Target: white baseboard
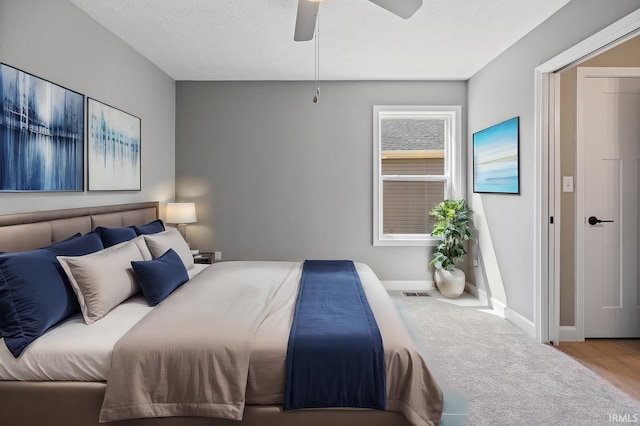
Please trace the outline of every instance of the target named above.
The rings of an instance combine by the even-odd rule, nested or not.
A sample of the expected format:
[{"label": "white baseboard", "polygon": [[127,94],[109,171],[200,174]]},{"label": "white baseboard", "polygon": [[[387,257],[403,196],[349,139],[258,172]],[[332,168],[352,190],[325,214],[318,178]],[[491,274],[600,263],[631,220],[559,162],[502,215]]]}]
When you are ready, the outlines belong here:
[{"label": "white baseboard", "polygon": [[485,291],[478,289],[478,287],[471,283],[467,282],[465,282],[465,291],[469,294],[475,297],[479,300],[480,303],[487,304],[487,295]]},{"label": "white baseboard", "polygon": [[473,284],[469,282],[465,282],[465,291],[470,294],[478,298],[479,298],[479,289]]},{"label": "white baseboard", "polygon": [[507,306],[500,301],[492,297],[491,297],[490,301],[490,305],[493,310],[501,316],[506,318],[506,316]]},{"label": "white baseboard", "polygon": [[564,341],[573,342],[577,341],[577,336],[576,338],[577,330],[575,326],[560,326],[559,329],[559,340],[560,342]]},{"label": "white baseboard", "polygon": [[505,311],[505,318],[512,323],[527,333],[532,339],[536,340],[536,331],[535,324],[520,314],[514,311],[507,307]]},{"label": "white baseboard", "polygon": [[395,291],[427,291],[431,290],[435,288],[434,281],[408,281],[388,280],[385,281],[381,281],[384,288],[388,291],[392,290]]},{"label": "white baseboard", "polygon": [[477,297],[480,301],[488,304],[493,309],[496,314],[503,317],[527,333],[530,337],[535,338],[535,324],[518,313],[512,310],[502,302],[492,297],[490,300],[490,305],[488,302],[488,297],[485,291],[477,288],[477,286],[467,282],[465,288],[468,293]]}]

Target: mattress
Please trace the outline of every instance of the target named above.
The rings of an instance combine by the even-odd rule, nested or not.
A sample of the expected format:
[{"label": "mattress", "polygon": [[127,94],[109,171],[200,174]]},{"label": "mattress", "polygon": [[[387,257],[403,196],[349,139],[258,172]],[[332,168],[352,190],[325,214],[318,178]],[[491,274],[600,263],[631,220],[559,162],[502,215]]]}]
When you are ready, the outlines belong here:
[{"label": "mattress", "polygon": [[[89,325],[85,324],[81,313],[77,313],[64,322],[53,328],[28,346],[19,358],[14,358],[7,348],[2,339],[0,339],[0,380],[55,381],[106,381],[111,361],[111,353],[116,342],[141,319],[152,310],[142,295],[139,294],[130,298],[115,308],[99,321]],[[188,271],[191,278],[210,265],[197,264]]]}]

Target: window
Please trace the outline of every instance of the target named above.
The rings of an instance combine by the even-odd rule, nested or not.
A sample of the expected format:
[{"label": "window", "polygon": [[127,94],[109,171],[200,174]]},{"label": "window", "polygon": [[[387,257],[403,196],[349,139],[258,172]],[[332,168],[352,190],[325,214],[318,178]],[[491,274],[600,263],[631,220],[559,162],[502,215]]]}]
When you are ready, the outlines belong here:
[{"label": "window", "polygon": [[374,163],[373,202],[374,206],[373,237],[374,245],[434,245],[438,238],[429,236],[434,221],[428,214],[429,210],[445,199],[450,198],[460,199],[464,196],[462,175],[463,171],[461,141],[461,106],[374,106],[374,125],[373,129]]}]

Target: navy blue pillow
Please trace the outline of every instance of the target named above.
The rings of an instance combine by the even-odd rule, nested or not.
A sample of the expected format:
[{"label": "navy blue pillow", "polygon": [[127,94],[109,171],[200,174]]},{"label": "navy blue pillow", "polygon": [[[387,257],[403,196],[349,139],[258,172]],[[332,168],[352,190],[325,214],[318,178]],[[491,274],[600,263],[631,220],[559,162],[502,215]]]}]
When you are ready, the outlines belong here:
[{"label": "navy blue pillow", "polygon": [[144,225],[138,226],[132,226],[137,235],[153,234],[165,231],[165,228],[161,219],[157,219]]},{"label": "navy blue pillow", "polygon": [[86,255],[104,248],[97,234],[92,233],[53,244],[48,247],[27,252],[0,254],[0,332],[9,351],[17,358],[27,345],[43,334],[53,326],[79,310],[78,302],[65,274],[56,258],[59,255]]},{"label": "navy blue pillow", "polygon": [[99,226],[94,230],[99,236],[105,248],[127,241],[131,240],[137,236],[135,230],[129,227],[113,228],[108,228]]},{"label": "navy blue pillow", "polygon": [[55,242],[48,246],[42,248],[49,248],[57,246],[59,244],[64,243],[73,239],[77,238],[81,236],[81,233],[77,233],[61,241]]},{"label": "navy blue pillow", "polygon": [[84,235],[74,238],[73,237],[53,244],[43,249],[53,252],[57,256],[80,256],[96,252],[105,248],[98,234],[94,230]]},{"label": "navy blue pillow", "polygon": [[189,280],[188,274],[183,262],[179,256],[173,249],[170,249],[155,260],[145,261],[132,261],[131,264],[135,274],[138,284],[142,291],[150,306],[155,306],[163,300],[172,292],[177,288]]}]

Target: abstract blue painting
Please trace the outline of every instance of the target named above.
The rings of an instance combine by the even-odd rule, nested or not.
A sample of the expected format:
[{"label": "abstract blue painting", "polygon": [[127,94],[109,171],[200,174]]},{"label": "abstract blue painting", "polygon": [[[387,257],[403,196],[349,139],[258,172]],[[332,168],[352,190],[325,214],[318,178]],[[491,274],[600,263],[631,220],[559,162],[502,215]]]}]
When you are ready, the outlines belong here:
[{"label": "abstract blue painting", "polygon": [[31,191],[82,191],[84,180],[84,95],[75,92],[7,65],[0,63],[0,191],[10,192]]},{"label": "abstract blue painting", "polygon": [[519,194],[519,117],[515,117],[473,134],[473,190],[477,193],[496,193]]},{"label": "abstract blue painting", "polygon": [[89,191],[122,190],[141,190],[141,158],[140,154],[141,134],[141,120],[137,117],[88,97],[88,187]]}]

